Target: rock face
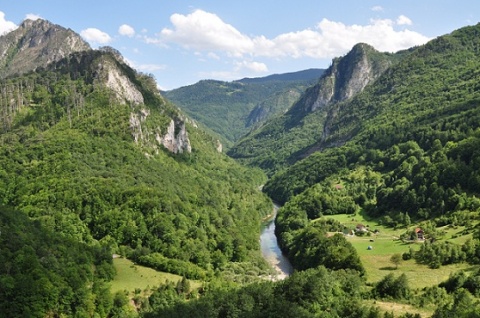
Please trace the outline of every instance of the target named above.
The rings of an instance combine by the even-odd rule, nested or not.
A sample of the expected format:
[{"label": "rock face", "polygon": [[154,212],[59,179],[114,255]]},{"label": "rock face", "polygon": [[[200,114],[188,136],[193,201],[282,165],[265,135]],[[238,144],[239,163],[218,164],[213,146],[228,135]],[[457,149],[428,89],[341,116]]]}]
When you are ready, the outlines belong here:
[{"label": "rock face", "polygon": [[89,45],[77,34],[71,30],[51,23],[48,21],[40,19],[36,20],[26,20],[15,30],[0,37],[0,78],[4,78],[12,75],[25,73],[36,69],[40,67],[45,67],[49,64],[60,60],[72,53],[91,49]]},{"label": "rock face", "polygon": [[156,135],[156,140],[171,152],[176,154],[186,152],[191,154],[191,147],[187,132],[185,126],[185,121],[178,121],[177,123],[172,119],[167,129],[167,132],[162,136],[159,134]]},{"label": "rock face", "polygon": [[134,105],[143,104],[144,100],[143,96],[136,86],[113,62],[106,60],[99,62],[98,67],[99,77],[105,78],[105,85],[115,93],[117,101],[122,104],[129,103]]},{"label": "rock face", "polygon": [[[135,142],[157,149],[160,144],[169,151],[175,154],[186,152],[190,154],[192,150],[191,145],[186,128],[186,125],[184,120],[177,118],[176,120],[172,119],[167,127],[164,133],[161,128],[157,127],[152,130],[152,129],[147,128],[146,121],[151,112],[147,109],[143,108],[136,112],[132,112],[130,116],[130,128]],[[156,143],[152,141],[154,139]]]},{"label": "rock face", "polygon": [[342,57],[334,59],[331,66],[327,70],[322,77],[319,82],[304,95],[301,102],[296,105],[303,107],[303,112],[308,112],[315,111],[331,104],[343,101],[352,97],[363,90],[369,84],[376,80],[389,67],[393,64],[393,55],[379,52],[372,47],[366,44],[361,43],[354,46],[348,54]]}]

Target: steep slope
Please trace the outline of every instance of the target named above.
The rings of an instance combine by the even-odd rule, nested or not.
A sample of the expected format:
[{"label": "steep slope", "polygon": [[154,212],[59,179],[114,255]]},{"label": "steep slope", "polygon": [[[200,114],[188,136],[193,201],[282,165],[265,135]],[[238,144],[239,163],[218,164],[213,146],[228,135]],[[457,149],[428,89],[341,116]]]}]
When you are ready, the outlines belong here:
[{"label": "steep slope", "polygon": [[350,98],[365,88],[368,84],[373,82],[389,67],[398,61],[403,55],[402,53],[392,54],[378,52],[373,48],[365,44],[358,44],[344,57],[334,59],[331,66],[326,71],[315,86],[309,88],[295,104],[291,107],[287,113],[266,123],[261,129],[252,132],[232,147],[228,154],[246,164],[260,167],[270,174],[279,169],[298,160],[310,148],[325,139],[329,134],[329,122],[336,117],[336,110],[333,105]]},{"label": "steep slope", "polygon": [[80,316],[89,313],[93,315],[106,316],[113,304],[113,298],[109,291],[109,287],[105,280],[110,280],[115,273],[110,252],[100,245],[90,245],[61,236],[47,229],[38,222],[31,221],[22,213],[0,205],[0,224],[1,228],[0,243],[0,280],[1,284],[0,293],[0,311],[4,317],[39,317]]},{"label": "steep slope", "polygon": [[278,74],[260,78],[246,78],[241,80],[230,82],[207,80],[201,81],[196,84],[165,92],[165,96],[184,110],[187,114],[219,135],[227,147],[253,128],[258,126],[269,118],[287,111],[290,106],[298,99],[306,88],[314,84],[324,71],[317,68],[305,71],[283,74]]},{"label": "steep slope", "polygon": [[195,126],[179,110],[160,95],[152,78],[138,73],[122,62],[117,51],[110,49],[78,52],[34,72],[0,81],[1,98],[0,103],[0,203],[14,207],[52,232],[75,241],[90,244],[102,243],[109,252],[117,252],[149,266],[193,278],[204,278],[231,261],[247,261],[261,264],[258,241],[261,216],[271,212],[271,203],[257,188],[265,179],[260,172],[243,168],[216,149],[216,140]]},{"label": "steep slope", "polygon": [[26,20],[15,30],[7,34],[0,37],[0,77],[3,78],[17,74],[22,74],[40,67],[44,67],[51,63],[59,60],[74,52],[91,49],[89,45],[81,39],[79,35],[70,30],[41,19],[37,20]]}]

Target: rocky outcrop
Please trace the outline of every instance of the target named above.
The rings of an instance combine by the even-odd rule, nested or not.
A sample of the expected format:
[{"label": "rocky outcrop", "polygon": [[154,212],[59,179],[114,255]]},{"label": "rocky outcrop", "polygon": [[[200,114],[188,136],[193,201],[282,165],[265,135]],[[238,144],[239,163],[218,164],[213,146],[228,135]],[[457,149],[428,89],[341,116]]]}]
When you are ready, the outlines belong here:
[{"label": "rocky outcrop", "polygon": [[221,142],[219,141],[221,140],[216,140],[216,148],[217,152],[222,153],[223,151],[223,146]]},{"label": "rocky outcrop", "polygon": [[186,129],[184,121],[178,121],[177,123],[172,119],[168,127],[166,132],[163,136],[159,133],[157,133],[156,138],[157,142],[163,145],[167,149],[171,152],[176,154],[186,152],[191,154],[191,146]]},{"label": "rocky outcrop", "polygon": [[138,89],[136,85],[115,65],[117,64],[111,62],[106,59],[99,63],[98,66],[99,73],[105,73],[102,75],[98,75],[105,78],[105,85],[115,93],[116,100],[120,103],[123,104],[127,103],[135,105],[142,104],[144,103],[144,99],[142,93]]},{"label": "rocky outcrop", "polygon": [[392,54],[378,52],[372,47],[363,43],[361,43],[354,46],[348,54],[342,57],[336,58],[332,61],[332,65],[326,71],[318,83],[305,94],[297,105],[297,109],[292,108],[293,111],[299,111],[298,106],[302,108],[300,111],[309,112],[324,108],[325,106],[346,100],[352,97],[363,90],[368,84],[373,82],[382,75],[385,70],[393,64],[396,57]]},{"label": "rocky outcrop", "polygon": [[158,150],[158,146],[162,146],[169,151],[175,154],[186,152],[190,154],[192,150],[191,145],[186,128],[186,124],[184,120],[177,118],[176,120],[172,119],[164,132],[159,126],[152,130],[145,124],[150,114],[150,110],[143,108],[138,111],[131,113],[129,122],[131,130],[135,143],[150,147]]},{"label": "rocky outcrop", "polygon": [[50,64],[66,57],[72,53],[91,49],[89,45],[76,33],[69,29],[53,24],[45,20],[39,19],[37,20],[26,20],[16,29],[0,37],[0,78],[4,78],[16,74],[23,74],[41,67],[45,67]]}]

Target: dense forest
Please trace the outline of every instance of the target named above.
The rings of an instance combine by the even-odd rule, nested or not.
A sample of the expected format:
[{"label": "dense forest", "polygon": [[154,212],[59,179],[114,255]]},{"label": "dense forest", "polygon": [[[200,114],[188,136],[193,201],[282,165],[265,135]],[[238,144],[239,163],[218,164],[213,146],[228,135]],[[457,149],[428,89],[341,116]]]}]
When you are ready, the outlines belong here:
[{"label": "dense forest", "polygon": [[[181,121],[183,115],[152,88],[152,79],[146,75],[138,74],[120,61],[117,56],[108,50],[80,53],[42,70],[5,80],[0,84],[2,129],[0,137],[0,202],[9,210],[14,207],[16,212],[26,216],[39,228],[63,240],[94,249],[98,244],[108,256],[110,267],[112,253],[117,253],[157,269],[196,279],[205,279],[212,276],[230,262],[246,262],[267,268],[259,252],[258,239],[261,217],[272,211],[270,200],[256,188],[265,180],[261,171],[244,168],[216,150],[214,139],[204,132],[187,123],[188,137],[192,147],[191,153],[173,154],[150,139],[135,143],[131,119],[133,113],[149,113],[141,127],[144,137],[151,131],[165,131],[170,121]],[[145,103],[137,105],[120,101],[118,96],[104,85],[95,65],[111,65],[127,76],[142,93]],[[76,266],[93,266],[104,258],[79,256]],[[69,313],[63,308],[45,304],[41,312],[55,315]],[[93,281],[93,267],[89,271],[75,283],[85,286]],[[5,302],[15,301],[15,286],[10,290],[2,290]],[[64,304],[79,312],[85,299]],[[53,304],[64,298],[47,288]],[[7,282],[12,281],[11,263],[2,277]],[[36,306],[37,299],[33,298],[24,302],[18,302],[19,306]],[[34,238],[26,238],[30,249],[24,253],[34,253],[36,246],[29,243]],[[40,260],[43,256],[40,247],[35,256]],[[6,225],[2,223],[2,234],[8,235]],[[70,256],[60,254],[61,263]],[[109,314],[107,309],[100,317]],[[85,306],[96,307],[88,302]]]}]

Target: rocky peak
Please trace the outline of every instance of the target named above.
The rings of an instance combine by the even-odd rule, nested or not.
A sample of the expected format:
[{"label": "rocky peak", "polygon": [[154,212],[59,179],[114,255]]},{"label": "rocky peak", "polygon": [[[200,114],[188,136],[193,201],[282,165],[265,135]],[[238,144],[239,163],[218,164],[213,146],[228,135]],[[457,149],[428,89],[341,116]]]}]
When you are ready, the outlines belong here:
[{"label": "rocky peak", "polygon": [[91,49],[89,45],[77,34],[71,30],[52,23],[46,20],[39,19],[35,20],[26,20],[16,29],[0,37],[0,77],[3,78],[17,74],[22,74],[36,69],[40,67],[45,67],[49,64],[60,60],[72,53]]},{"label": "rocky peak", "polygon": [[374,81],[389,67],[393,64],[393,55],[379,52],[369,45],[361,43],[354,46],[350,52],[343,57],[335,58],[332,62],[332,64],[323,75],[318,84],[308,91],[299,105],[307,112],[314,111],[322,108],[328,105],[348,99],[364,89],[368,84]]}]

